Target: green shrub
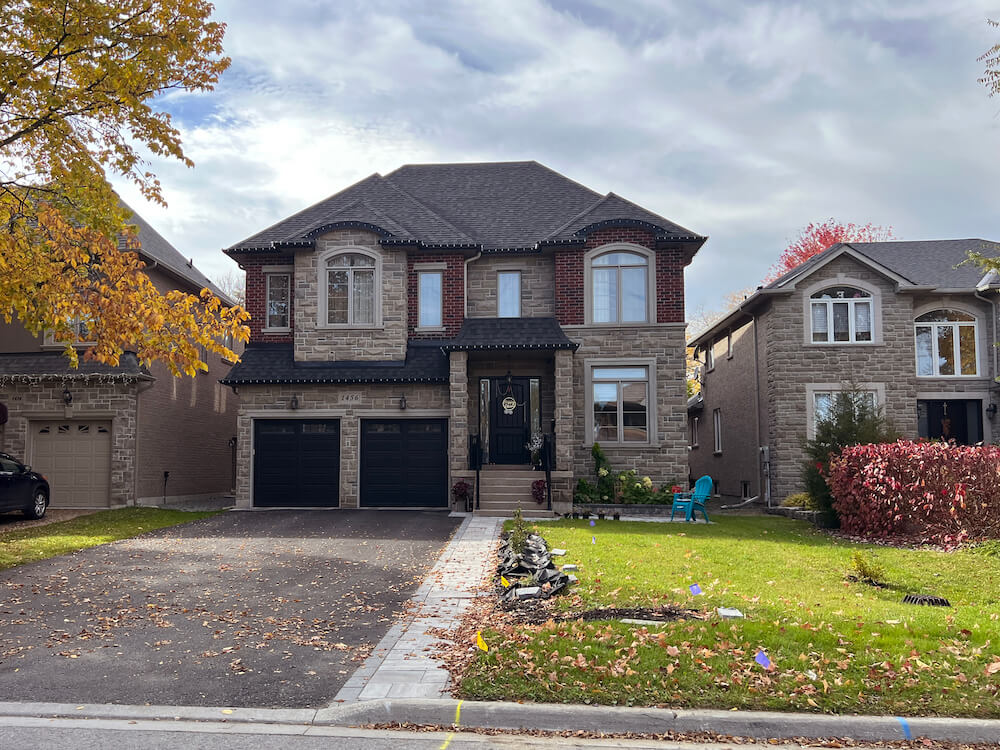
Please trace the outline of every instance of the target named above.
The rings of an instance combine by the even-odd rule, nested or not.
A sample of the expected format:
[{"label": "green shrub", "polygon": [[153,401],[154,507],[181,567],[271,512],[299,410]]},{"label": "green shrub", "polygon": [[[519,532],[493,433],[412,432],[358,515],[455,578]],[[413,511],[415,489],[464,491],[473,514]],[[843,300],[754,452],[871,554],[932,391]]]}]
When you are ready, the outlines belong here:
[{"label": "green shrub", "polygon": [[523,553],[527,539],[530,534],[530,530],[528,525],[524,519],[520,508],[517,508],[513,515],[513,522],[509,537],[511,546],[511,550],[517,554]]},{"label": "green shrub", "polygon": [[599,444],[595,441],[591,451],[594,462],[596,482],[597,486],[596,501],[608,503],[615,502],[616,491],[614,474],[610,464]]},{"label": "green shrub", "polygon": [[815,438],[807,442],[805,447],[808,458],[803,466],[803,477],[807,493],[813,501],[815,509],[823,513],[830,525],[839,525],[839,520],[833,505],[833,498],[826,479],[831,459],[847,446],[894,442],[899,435],[886,420],[878,407],[872,405],[869,395],[856,384],[848,382],[843,384],[841,391],[836,394],[828,414],[817,420]]},{"label": "green shrub", "polygon": [[847,578],[854,581],[880,587],[885,585],[885,571],[873,555],[869,556],[859,550],[853,552]]},{"label": "green shrub", "polygon": [[816,509],[816,504],[807,492],[802,492],[789,495],[781,504],[782,507]]},{"label": "green shrub", "polygon": [[618,474],[618,493],[623,503],[638,504],[651,504],[655,502],[656,492],[651,480],[648,476],[639,477],[634,469]]},{"label": "green shrub", "polygon": [[574,502],[579,504],[582,503],[593,503],[597,502],[598,494],[597,486],[582,478],[578,480],[574,493]]},{"label": "green shrub", "polygon": [[1000,558],[1000,540],[989,540],[976,545],[973,549],[974,553],[990,557],[995,557]]}]

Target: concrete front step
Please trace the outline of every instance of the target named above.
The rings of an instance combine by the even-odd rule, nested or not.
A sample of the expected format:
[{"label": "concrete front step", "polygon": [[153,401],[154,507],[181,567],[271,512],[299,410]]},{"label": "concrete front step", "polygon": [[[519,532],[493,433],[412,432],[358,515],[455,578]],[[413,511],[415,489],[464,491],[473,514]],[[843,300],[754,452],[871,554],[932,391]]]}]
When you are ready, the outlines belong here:
[{"label": "concrete front step", "polygon": [[523,500],[501,501],[492,499],[488,500],[484,499],[480,501],[480,508],[484,509],[513,511],[519,507],[523,510],[537,510],[540,506],[531,499],[526,502]]},{"label": "concrete front step", "polygon": [[[479,510],[474,511],[474,516],[489,517],[508,517],[513,515],[513,510],[495,510],[482,508]],[[545,510],[527,510],[522,507],[522,516],[525,518],[551,518],[555,517],[555,513]]]}]

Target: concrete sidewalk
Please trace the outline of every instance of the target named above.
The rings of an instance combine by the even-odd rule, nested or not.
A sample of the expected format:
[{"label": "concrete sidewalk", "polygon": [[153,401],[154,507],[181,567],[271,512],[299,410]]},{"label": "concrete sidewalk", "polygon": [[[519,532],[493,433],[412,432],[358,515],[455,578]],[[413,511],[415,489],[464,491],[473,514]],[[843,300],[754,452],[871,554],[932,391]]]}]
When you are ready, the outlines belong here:
[{"label": "concrete sidewalk", "polygon": [[433,656],[433,644],[442,639],[428,631],[439,629],[449,629],[459,624],[472,599],[479,595],[479,586],[495,563],[495,551],[503,519],[467,516],[412,599],[413,615],[395,624],[382,639],[373,653],[348,680],[336,696],[333,705],[345,702],[386,698],[437,698],[446,696],[450,682],[450,674],[440,661]]}]

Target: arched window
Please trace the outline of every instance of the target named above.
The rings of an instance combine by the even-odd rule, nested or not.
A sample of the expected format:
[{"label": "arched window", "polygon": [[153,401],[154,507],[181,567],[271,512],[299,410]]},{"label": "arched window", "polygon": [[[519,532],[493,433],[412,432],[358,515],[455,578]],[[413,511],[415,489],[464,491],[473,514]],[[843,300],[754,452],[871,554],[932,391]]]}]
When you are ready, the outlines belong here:
[{"label": "arched window", "polygon": [[616,250],[595,257],[591,262],[592,316],[594,323],[648,322],[648,259],[639,253]]},{"label": "arched window", "polygon": [[330,257],[325,263],[326,307],[326,325],[349,325],[368,326],[376,324],[377,285],[376,280],[377,265],[375,258],[365,254],[354,252],[345,252]]},{"label": "arched window", "polygon": [[853,343],[873,341],[873,311],[871,294],[863,290],[845,286],[835,286],[821,290],[811,295],[810,302],[812,343]]},{"label": "arched window", "polygon": [[968,313],[952,310],[936,310],[918,316],[915,321],[915,338],[918,376],[974,376],[978,375],[977,338],[976,318]]}]

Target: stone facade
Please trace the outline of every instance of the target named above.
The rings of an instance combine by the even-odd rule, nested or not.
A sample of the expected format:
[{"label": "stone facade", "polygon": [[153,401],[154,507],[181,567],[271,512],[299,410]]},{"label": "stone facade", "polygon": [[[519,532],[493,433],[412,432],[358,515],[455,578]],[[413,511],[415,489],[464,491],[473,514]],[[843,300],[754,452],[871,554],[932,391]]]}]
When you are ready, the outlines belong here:
[{"label": "stone facade", "polygon": [[[336,230],[323,235],[316,240],[316,251],[296,253],[294,277],[294,327],[295,359],[299,361],[374,360],[405,360],[408,317],[406,288],[408,273],[406,252],[402,248],[382,248],[375,233],[355,230]],[[321,324],[320,295],[326,292],[320,288],[321,278],[320,265],[327,252],[359,247],[379,258],[380,297],[376,309],[376,325],[368,327],[325,326]]]},{"label": "stone facade", "polygon": [[[58,378],[18,382],[5,379],[0,383],[0,403],[8,404],[9,416],[7,424],[0,427],[0,450],[22,458],[30,464],[32,452],[30,426],[32,422],[67,420],[107,420],[111,422],[111,473],[109,506],[116,507],[134,504],[136,483],[136,408],[139,385],[136,381],[124,382],[113,382],[79,378],[67,379]],[[68,389],[74,397],[69,407],[63,401],[63,389]],[[51,500],[53,507],[59,507],[59,499],[55,496]]]},{"label": "stone facade", "polygon": [[578,478],[593,476],[592,443],[592,401],[586,385],[589,381],[588,368],[603,364],[652,363],[650,375],[655,375],[655,393],[650,399],[655,405],[655,413],[648,425],[656,430],[648,445],[602,443],[602,447],[615,470],[635,469],[640,476],[650,476],[656,484],[675,483],[687,477],[686,405],[684,339],[684,324],[669,324],[609,329],[605,327],[576,327],[566,330],[569,337],[581,345],[573,356],[573,391],[572,468]]},{"label": "stone facade", "polygon": [[555,263],[552,255],[530,254],[495,254],[484,256],[470,263],[468,269],[468,287],[467,316],[473,318],[497,318],[497,293],[498,285],[497,274],[501,271],[519,271],[521,275],[521,304],[520,317],[555,317],[555,287],[554,283]]},{"label": "stone facade", "polygon": [[[360,420],[366,418],[449,418],[451,409],[448,385],[392,384],[365,384],[336,386],[287,384],[266,386],[244,386],[240,388],[240,413],[238,421],[237,490],[237,507],[252,508],[251,477],[253,438],[252,426],[254,418],[309,419],[338,419],[340,423],[340,508],[357,508],[359,503]],[[406,396],[407,408],[404,412],[399,407],[400,396]],[[298,400],[298,408],[293,410],[290,405],[293,396]]]}]

